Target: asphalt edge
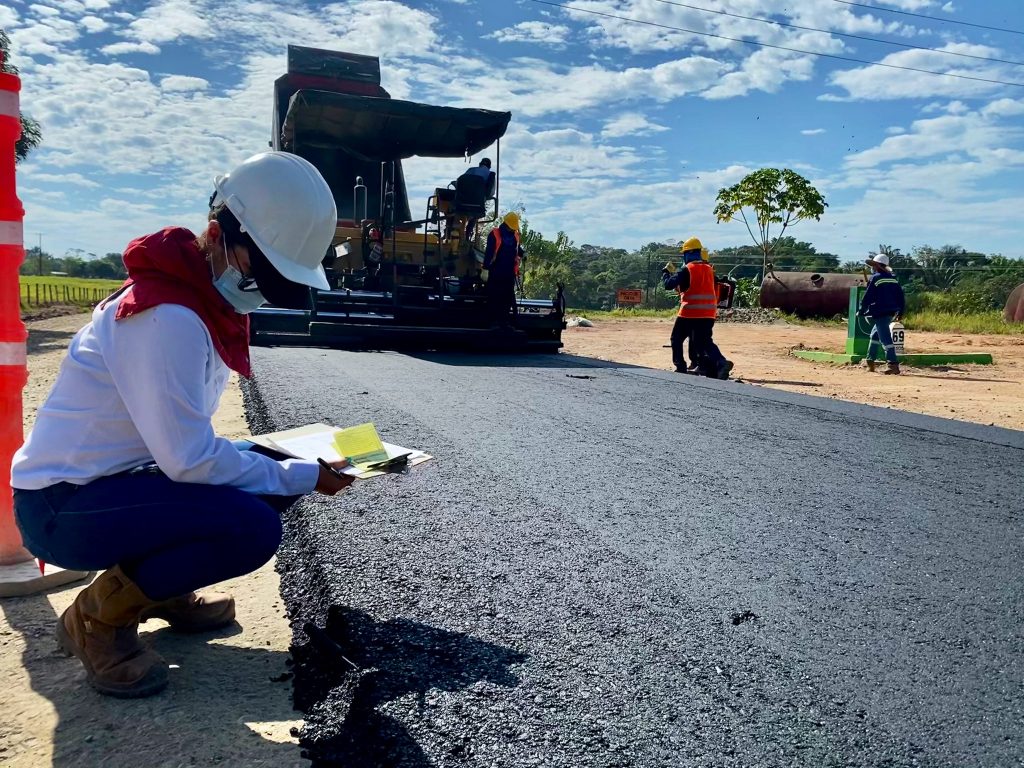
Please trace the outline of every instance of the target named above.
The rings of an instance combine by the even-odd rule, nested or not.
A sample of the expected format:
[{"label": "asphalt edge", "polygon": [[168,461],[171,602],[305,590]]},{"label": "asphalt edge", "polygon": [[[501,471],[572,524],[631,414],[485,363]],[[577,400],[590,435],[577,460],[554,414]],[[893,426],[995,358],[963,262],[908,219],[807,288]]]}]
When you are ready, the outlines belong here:
[{"label": "asphalt edge", "polygon": [[793,405],[858,420],[896,426],[1020,450],[1024,450],[1024,432],[1003,427],[989,426],[911,412],[898,409],[867,405],[852,402],[752,385],[739,380],[723,381],[595,359],[566,354],[561,356],[579,364],[602,369],[614,369],[625,374],[674,382],[684,385],[725,392],[735,395],[786,405]]}]

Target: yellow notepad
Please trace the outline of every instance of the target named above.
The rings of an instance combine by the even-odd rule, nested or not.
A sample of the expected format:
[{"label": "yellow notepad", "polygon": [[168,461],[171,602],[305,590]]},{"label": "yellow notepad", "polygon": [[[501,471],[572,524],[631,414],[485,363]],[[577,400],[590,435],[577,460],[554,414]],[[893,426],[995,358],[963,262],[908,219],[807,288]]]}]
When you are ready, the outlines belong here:
[{"label": "yellow notepad", "polygon": [[373,423],[366,423],[337,431],[334,436],[335,447],[340,455],[348,459],[352,464],[361,465],[387,460],[388,455]]}]

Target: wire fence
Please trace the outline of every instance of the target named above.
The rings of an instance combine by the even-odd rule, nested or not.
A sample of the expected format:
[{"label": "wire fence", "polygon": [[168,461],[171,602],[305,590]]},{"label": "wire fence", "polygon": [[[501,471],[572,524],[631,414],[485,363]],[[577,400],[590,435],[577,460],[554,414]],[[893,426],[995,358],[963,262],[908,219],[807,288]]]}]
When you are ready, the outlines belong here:
[{"label": "wire fence", "polygon": [[110,289],[62,284],[33,283],[20,285],[20,303],[22,309],[59,305],[93,306],[106,298],[112,293]]}]

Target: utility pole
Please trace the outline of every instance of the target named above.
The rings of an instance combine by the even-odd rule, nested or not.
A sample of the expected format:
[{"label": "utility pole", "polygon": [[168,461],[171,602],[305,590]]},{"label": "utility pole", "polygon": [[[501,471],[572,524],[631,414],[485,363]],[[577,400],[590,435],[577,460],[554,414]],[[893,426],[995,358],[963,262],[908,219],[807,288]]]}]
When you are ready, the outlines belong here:
[{"label": "utility pole", "polygon": [[650,302],[651,282],[650,278],[651,260],[651,254],[648,250],[647,261],[647,265],[645,275],[645,280],[646,296],[645,298],[648,309],[650,306]]},{"label": "utility pole", "polygon": [[40,277],[43,275],[43,262],[42,239],[42,233],[37,231],[38,241],[38,273]]}]

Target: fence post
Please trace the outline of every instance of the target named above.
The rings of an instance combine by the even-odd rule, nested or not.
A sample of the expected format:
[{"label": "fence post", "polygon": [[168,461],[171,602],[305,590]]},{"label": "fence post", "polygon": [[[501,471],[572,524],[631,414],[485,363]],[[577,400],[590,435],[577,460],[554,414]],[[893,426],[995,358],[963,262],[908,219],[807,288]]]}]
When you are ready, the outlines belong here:
[{"label": "fence post", "polygon": [[0,597],[30,594],[84,578],[88,574],[51,567],[45,575],[43,564],[37,563],[25,548],[14,519],[10,469],[13,455],[23,441],[23,410],[22,391],[27,381],[27,333],[20,314],[20,293],[18,270],[24,259],[23,207],[16,193],[15,144],[20,135],[20,79],[15,75],[0,71]]}]

